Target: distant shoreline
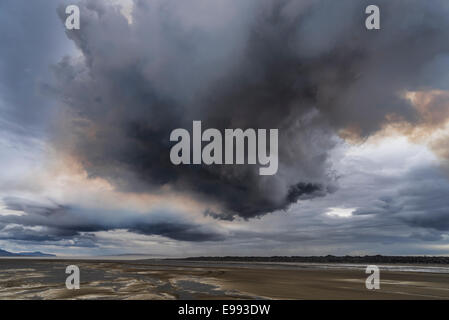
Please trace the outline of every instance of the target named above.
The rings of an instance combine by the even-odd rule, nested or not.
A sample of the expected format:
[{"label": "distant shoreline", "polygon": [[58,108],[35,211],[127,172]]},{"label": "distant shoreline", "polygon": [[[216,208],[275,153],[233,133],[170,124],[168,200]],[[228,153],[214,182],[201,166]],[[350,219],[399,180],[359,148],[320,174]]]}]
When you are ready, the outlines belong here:
[{"label": "distant shoreline", "polygon": [[22,256],[16,255],[14,256],[0,256],[0,259],[17,260],[29,259],[30,260],[52,260],[56,261],[60,260],[101,261],[157,261],[161,262],[166,261],[192,262],[239,263],[281,263],[330,264],[384,264],[425,265],[449,265],[449,257],[443,256],[384,256],[380,255],[366,256],[334,256],[330,255],[326,256],[273,256],[269,257],[253,256],[206,256],[188,257],[184,258],[180,257],[163,257],[139,255],[97,256]]},{"label": "distant shoreline", "polygon": [[444,264],[449,265],[449,257],[435,256],[384,256],[380,255],[366,256],[336,256],[328,255],[326,256],[274,256],[268,257],[246,256],[234,256],[212,257],[201,256],[199,257],[191,257],[180,259],[166,259],[170,260],[201,261],[220,262],[279,262],[302,263],[365,263],[374,263],[372,264],[380,263],[395,264],[399,263],[404,264]]}]

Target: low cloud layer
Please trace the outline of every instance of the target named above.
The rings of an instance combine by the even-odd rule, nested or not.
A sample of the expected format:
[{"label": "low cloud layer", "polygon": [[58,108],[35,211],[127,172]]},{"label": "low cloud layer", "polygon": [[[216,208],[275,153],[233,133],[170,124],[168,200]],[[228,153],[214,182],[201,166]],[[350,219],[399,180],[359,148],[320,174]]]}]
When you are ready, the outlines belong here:
[{"label": "low cloud layer", "polygon": [[174,240],[191,241],[216,241],[224,239],[224,234],[209,226],[196,224],[169,212],[164,212],[148,215],[136,214],[124,212],[108,212],[97,210],[67,207],[56,204],[43,204],[30,202],[29,200],[17,198],[3,198],[6,210],[14,211],[22,215],[10,215],[0,216],[0,223],[9,224],[14,226],[1,230],[0,239],[14,239],[30,241],[57,241],[81,236],[85,233],[122,229],[126,229],[132,232],[147,235],[160,235]]}]

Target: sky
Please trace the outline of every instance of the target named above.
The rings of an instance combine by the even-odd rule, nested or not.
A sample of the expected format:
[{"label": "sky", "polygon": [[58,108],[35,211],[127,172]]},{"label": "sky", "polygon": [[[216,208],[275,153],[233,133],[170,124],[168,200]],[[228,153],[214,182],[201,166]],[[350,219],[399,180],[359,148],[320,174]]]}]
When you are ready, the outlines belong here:
[{"label": "sky", "polygon": [[[218,255],[449,255],[449,10],[447,0],[375,1],[381,12],[381,30],[365,29],[365,8],[374,1],[338,0],[247,0],[186,1],[164,0],[91,0],[73,1],[51,0],[2,0],[0,4],[0,248],[9,251],[40,251],[62,255],[110,255],[135,253],[171,257]],[[176,128],[191,128],[194,120],[200,120],[205,128],[262,128],[279,130],[279,170],[274,176],[260,176],[256,165],[210,165],[174,166],[170,160],[170,132]],[[80,30],[65,30],[66,5],[78,4],[81,14]]]}]

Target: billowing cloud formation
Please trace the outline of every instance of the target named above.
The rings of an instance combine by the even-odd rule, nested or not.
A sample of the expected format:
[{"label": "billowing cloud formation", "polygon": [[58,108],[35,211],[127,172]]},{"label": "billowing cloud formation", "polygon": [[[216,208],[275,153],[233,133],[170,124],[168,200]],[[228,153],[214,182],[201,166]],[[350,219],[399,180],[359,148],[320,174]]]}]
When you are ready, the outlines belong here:
[{"label": "billowing cloud formation", "polygon": [[[247,218],[284,208],[299,199],[320,196],[334,189],[328,160],[328,151],[335,145],[334,132],[363,137],[380,130],[387,121],[418,122],[420,114],[404,96],[405,92],[423,89],[445,89],[448,65],[439,63],[449,56],[449,5],[445,0],[396,2],[378,1],[383,13],[381,31],[367,31],[364,25],[366,1],[186,1],[135,1],[131,24],[115,6],[103,1],[85,1],[80,3],[82,14],[81,29],[66,32],[82,52],[82,58],[66,58],[54,68],[60,82],[56,89],[72,116],[72,135],[63,139],[63,143],[84,165],[90,175],[105,177],[124,190],[156,191],[163,187],[185,192],[220,206],[219,212],[211,211],[209,215],[230,219],[236,215]],[[202,120],[204,127],[222,128],[279,128],[279,173],[272,177],[259,177],[254,166],[173,166],[169,158],[169,134],[175,127],[190,128],[193,120]],[[64,10],[60,8],[61,19],[65,19]]]}]

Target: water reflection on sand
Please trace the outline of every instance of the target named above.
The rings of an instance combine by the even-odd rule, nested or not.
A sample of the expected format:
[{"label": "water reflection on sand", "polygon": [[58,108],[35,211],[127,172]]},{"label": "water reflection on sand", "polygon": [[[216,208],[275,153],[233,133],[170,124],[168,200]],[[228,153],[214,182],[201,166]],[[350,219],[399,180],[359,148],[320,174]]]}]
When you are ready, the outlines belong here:
[{"label": "water reflection on sand", "polygon": [[[366,276],[363,265],[302,264],[270,263],[233,263],[201,262],[166,260],[86,260],[36,259],[0,259],[0,299],[271,299],[422,299],[449,298],[449,268],[445,266],[381,266],[381,290],[374,292],[366,290],[364,283]],[[69,290],[65,288],[65,267],[71,264],[77,264],[81,271],[81,290]]]}]

